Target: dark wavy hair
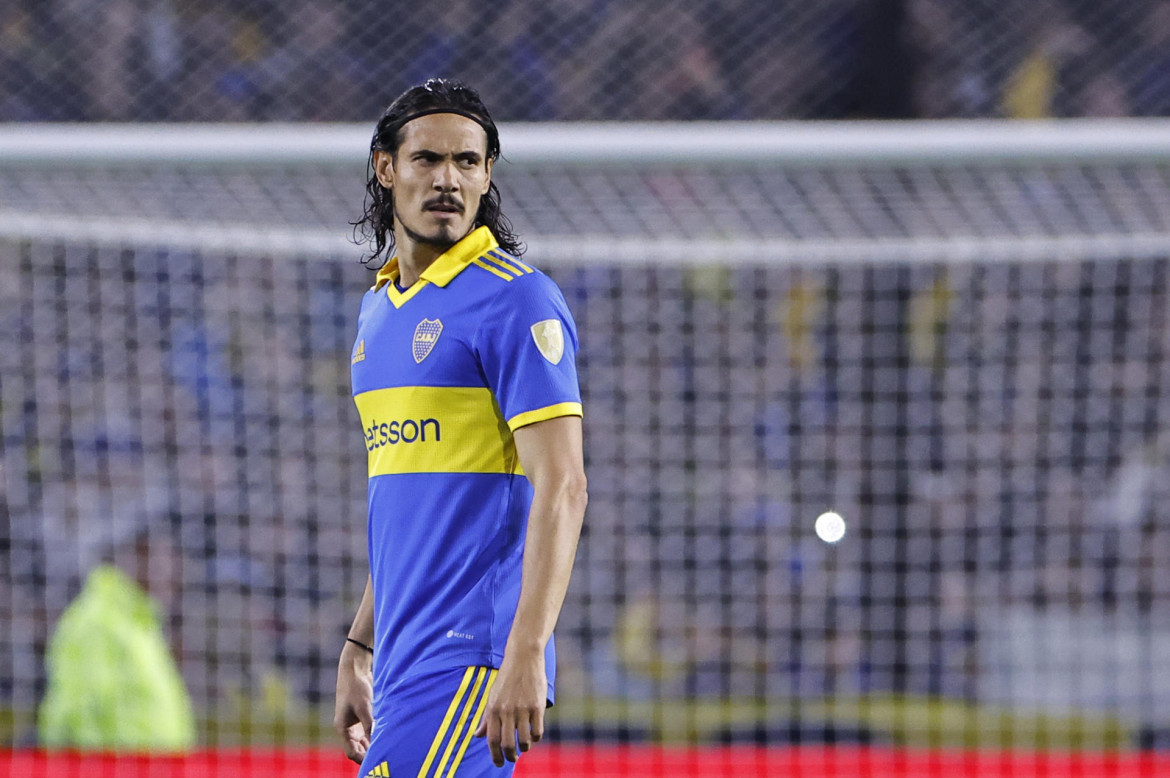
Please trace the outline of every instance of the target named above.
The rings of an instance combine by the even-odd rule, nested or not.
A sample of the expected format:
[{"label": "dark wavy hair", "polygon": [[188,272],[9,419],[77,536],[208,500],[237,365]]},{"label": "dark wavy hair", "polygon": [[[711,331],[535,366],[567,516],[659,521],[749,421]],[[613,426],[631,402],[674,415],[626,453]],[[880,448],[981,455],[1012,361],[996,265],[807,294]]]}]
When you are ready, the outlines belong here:
[{"label": "dark wavy hair", "polygon": [[[372,252],[363,261],[369,265],[379,258],[388,259],[394,247],[394,223],[393,192],[379,183],[374,166],[374,151],[383,151],[395,155],[401,143],[401,131],[404,125],[418,116],[448,111],[471,118],[484,128],[487,138],[487,158],[494,162],[501,155],[497,128],[486,107],[475,90],[456,80],[434,78],[408,89],[388,106],[377,123],[370,147],[363,216],[354,222],[355,242],[372,244]],[[500,206],[500,192],[493,180],[487,193],[482,197],[473,223],[474,227],[486,225],[504,250],[516,256],[523,254],[525,248]]]}]

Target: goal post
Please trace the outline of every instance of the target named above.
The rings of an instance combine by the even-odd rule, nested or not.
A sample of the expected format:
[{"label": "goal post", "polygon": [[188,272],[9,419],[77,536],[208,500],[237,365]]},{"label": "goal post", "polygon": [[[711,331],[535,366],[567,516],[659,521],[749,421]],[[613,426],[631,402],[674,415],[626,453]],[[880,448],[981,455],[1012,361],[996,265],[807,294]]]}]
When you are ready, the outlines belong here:
[{"label": "goal post", "polygon": [[[717,172],[769,171],[867,186],[885,174],[905,177],[892,185],[906,196],[908,208],[932,206],[930,188],[913,197],[921,184],[944,173],[962,182],[965,169],[1024,178],[1066,168],[1074,176],[1101,170],[1115,174],[1134,165],[1155,167],[1170,158],[1170,133],[1162,120],[1085,120],[1054,122],[946,121],[926,122],[755,122],[510,124],[500,128],[505,153],[496,177],[543,175],[546,170],[641,177],[665,169]],[[239,171],[258,176],[362,175],[370,129],[360,125],[134,125],[0,125],[0,158],[13,182],[36,178],[36,171],[86,179],[100,193],[103,170],[108,176],[158,169],[215,179]],[[1132,256],[1165,253],[1158,224],[1123,224],[1112,231],[1074,223],[1018,235],[1007,218],[987,233],[981,224],[950,223],[927,234],[824,235],[814,238],[766,227],[730,232],[715,218],[695,225],[694,234],[612,235],[603,230],[587,236],[541,232],[530,236],[533,245],[555,261],[570,245],[593,246],[613,261],[754,262],[761,258],[803,258],[836,261],[929,257],[938,261],[1034,257],[1100,256],[1102,250]],[[213,221],[144,216],[131,201],[112,213],[95,212],[87,221],[85,203],[72,204],[79,212],[75,225],[49,224],[59,203],[39,205],[19,197],[25,187],[13,186],[0,218],[0,235],[12,238],[53,233],[66,240],[80,234],[107,242],[142,242],[156,232],[188,245],[212,245],[237,252],[327,254],[348,251],[346,224],[328,223],[293,227],[235,210]],[[1132,197],[1141,197],[1142,181],[1116,183]],[[333,200],[353,201],[342,192],[329,192]],[[1092,189],[1093,180],[1077,182]]]},{"label": "goal post", "polygon": [[[561,689],[550,722],[562,743],[827,744],[1078,751],[1167,747],[1170,728],[1170,336],[1170,124],[1160,120],[1068,122],[568,124],[503,125],[495,178],[532,263],[558,281],[579,324],[590,506],[572,586],[558,629]],[[0,483],[6,515],[0,606],[13,625],[0,635],[0,688],[12,690],[12,741],[31,738],[49,631],[101,551],[146,524],[173,538],[182,577],[171,607],[180,663],[210,746],[326,742],[336,651],[364,583],[364,456],[349,396],[348,369],[359,296],[372,283],[349,224],[361,214],[369,126],[279,124],[251,126],[0,126]],[[815,528],[829,511],[844,519],[844,535],[829,542]]]}]

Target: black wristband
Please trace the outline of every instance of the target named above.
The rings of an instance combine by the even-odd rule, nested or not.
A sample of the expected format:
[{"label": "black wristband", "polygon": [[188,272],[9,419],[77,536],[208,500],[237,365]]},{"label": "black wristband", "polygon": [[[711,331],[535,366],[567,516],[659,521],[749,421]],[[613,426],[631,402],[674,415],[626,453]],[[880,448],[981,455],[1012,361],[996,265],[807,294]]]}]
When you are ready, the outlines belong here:
[{"label": "black wristband", "polygon": [[354,644],[364,649],[372,654],[374,653],[374,649],[370,646],[367,645],[357,640],[347,636],[346,641]]}]

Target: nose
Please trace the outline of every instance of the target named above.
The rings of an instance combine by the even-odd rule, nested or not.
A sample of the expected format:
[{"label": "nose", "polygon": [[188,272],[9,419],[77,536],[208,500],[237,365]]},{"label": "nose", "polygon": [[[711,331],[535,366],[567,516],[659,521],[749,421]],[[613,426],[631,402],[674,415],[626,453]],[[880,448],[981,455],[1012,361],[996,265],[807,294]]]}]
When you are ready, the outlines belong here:
[{"label": "nose", "polygon": [[458,188],[458,176],[456,170],[454,161],[449,161],[437,166],[433,184],[436,190],[442,192],[455,192]]}]

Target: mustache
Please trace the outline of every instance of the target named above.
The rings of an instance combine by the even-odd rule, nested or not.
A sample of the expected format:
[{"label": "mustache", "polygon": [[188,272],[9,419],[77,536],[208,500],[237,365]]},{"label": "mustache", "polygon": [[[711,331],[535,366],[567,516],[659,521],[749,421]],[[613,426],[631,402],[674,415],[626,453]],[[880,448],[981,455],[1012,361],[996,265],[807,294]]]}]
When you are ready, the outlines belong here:
[{"label": "mustache", "polygon": [[432,208],[441,206],[454,208],[462,212],[464,208],[463,203],[458,199],[450,195],[441,195],[424,202],[423,208],[428,210]]}]

